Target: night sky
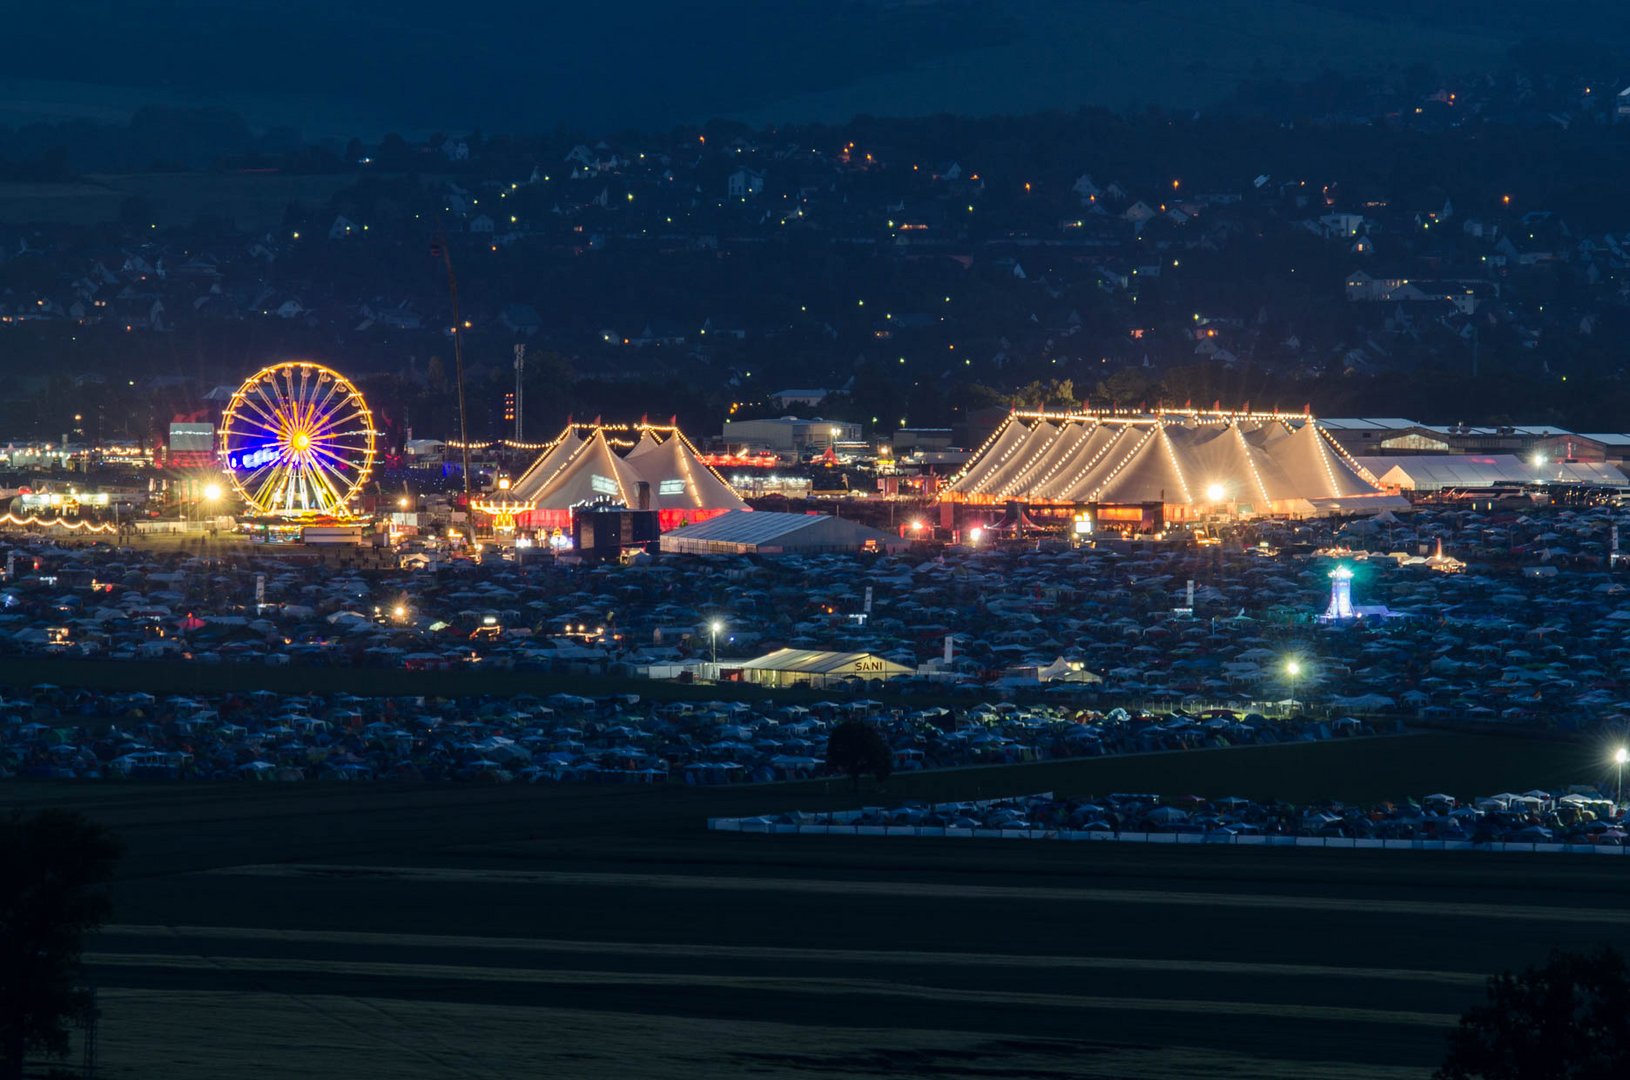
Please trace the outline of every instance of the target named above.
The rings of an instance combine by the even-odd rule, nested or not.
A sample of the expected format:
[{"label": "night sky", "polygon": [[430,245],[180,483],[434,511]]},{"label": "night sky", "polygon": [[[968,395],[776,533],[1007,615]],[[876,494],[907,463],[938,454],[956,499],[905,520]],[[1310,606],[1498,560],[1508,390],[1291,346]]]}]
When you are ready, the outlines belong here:
[{"label": "night sky", "polygon": [[1021,5],[990,0],[628,0],[603,6],[496,0],[454,5],[432,0],[59,0],[7,12],[8,58],[0,80],[0,124],[80,115],[118,120],[143,104],[217,104],[240,111],[254,123],[292,125],[308,136],[419,134],[439,129],[546,130],[562,124],[587,130],[654,129],[719,116],[759,123],[846,119],[853,114],[998,113],[1089,105],[1207,107],[1249,77],[1306,77],[1326,69],[1379,75],[1418,62],[1453,71],[1487,70],[1521,42],[1608,52],[1630,41],[1630,17],[1619,3],[1570,4],[1566,23],[1534,4],[1331,0],[1039,0]]}]

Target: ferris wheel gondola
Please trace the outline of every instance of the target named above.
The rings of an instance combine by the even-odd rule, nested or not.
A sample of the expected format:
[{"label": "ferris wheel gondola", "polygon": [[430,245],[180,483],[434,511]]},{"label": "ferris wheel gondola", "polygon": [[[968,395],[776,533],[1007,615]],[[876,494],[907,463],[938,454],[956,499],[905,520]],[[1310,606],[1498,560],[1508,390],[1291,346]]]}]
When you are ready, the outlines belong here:
[{"label": "ferris wheel gondola", "polygon": [[219,452],[227,477],[253,513],[277,516],[350,516],[350,503],[367,481],[374,461],[377,434],[364,398],[352,382],[329,367],[309,362],[289,362],[267,366],[248,378],[230,399],[221,420]]}]

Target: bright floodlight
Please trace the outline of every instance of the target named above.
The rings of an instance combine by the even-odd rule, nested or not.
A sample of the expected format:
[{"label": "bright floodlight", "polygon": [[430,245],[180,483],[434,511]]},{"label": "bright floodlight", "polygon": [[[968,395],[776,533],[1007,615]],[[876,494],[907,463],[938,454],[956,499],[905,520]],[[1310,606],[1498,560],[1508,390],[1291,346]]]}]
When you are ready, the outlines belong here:
[{"label": "bright floodlight", "polygon": [[1294,659],[1286,661],[1285,669],[1287,674],[1291,676],[1296,676],[1300,674],[1302,669],[1300,661]]},{"label": "bright floodlight", "polygon": [[722,629],[722,622],[718,620],[713,620],[710,624],[710,629],[713,634],[718,634]]},{"label": "bright floodlight", "polygon": [[1226,488],[1220,483],[1212,483],[1206,487],[1206,495],[1209,501],[1214,502],[1219,502],[1223,501],[1226,495]]},{"label": "bright floodlight", "polygon": [[202,493],[205,500],[213,502],[221,498],[223,492],[220,484],[210,483],[205,486]]},{"label": "bright floodlight", "polygon": [[976,543],[982,538],[984,530],[979,527],[972,527],[969,532],[969,538],[971,542]]},{"label": "bright floodlight", "polygon": [[1619,747],[1614,753],[1614,759],[1615,763],[1622,766],[1630,761],[1630,749],[1623,747]]},{"label": "bright floodlight", "polygon": [[1531,458],[1531,464],[1536,469],[1542,468],[1546,464],[1548,459],[1545,454],[1536,451]]},{"label": "bright floodlight", "polygon": [[393,608],[393,615],[399,619],[405,617],[406,613],[406,608],[402,605],[398,605]]},{"label": "bright floodlight", "polygon": [[910,527],[911,527],[913,531],[919,531],[924,527],[924,523],[919,519],[917,520],[913,520]]},{"label": "bright floodlight", "polygon": [[405,510],[409,507],[410,501],[407,496],[403,496],[398,499],[398,505],[400,509]]}]

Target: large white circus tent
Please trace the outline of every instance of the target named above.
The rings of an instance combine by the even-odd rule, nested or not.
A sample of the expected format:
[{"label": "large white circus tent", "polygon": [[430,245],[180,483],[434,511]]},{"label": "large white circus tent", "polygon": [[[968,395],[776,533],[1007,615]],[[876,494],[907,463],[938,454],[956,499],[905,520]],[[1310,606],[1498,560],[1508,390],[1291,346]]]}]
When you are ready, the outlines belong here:
[{"label": "large white circus tent", "polygon": [[1177,412],[1060,414],[1013,412],[945,488],[941,497],[956,503],[997,504],[1015,501],[1037,506],[1162,504],[1166,520],[1193,519],[1210,510],[1257,515],[1307,516],[1330,513],[1362,513],[1398,508],[1405,501],[1382,490],[1379,482],[1322,430],[1311,415],[1184,411]]},{"label": "large white circus tent", "polygon": [[573,509],[595,505],[657,510],[662,530],[700,521],[734,510],[748,509],[742,499],[714,470],[701,461],[694,447],[677,427],[643,424],[630,428],[569,424],[502,496],[501,504],[521,528],[568,528]]}]

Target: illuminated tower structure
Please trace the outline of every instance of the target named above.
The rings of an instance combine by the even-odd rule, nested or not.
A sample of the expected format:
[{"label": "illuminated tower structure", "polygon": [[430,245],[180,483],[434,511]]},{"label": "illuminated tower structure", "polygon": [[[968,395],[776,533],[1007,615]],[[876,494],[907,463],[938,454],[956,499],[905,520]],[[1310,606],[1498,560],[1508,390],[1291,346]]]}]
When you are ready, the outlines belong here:
[{"label": "illuminated tower structure", "polygon": [[1357,614],[1352,606],[1351,593],[1352,570],[1342,564],[1330,572],[1332,582],[1330,603],[1322,618],[1326,621],[1353,619]]}]

